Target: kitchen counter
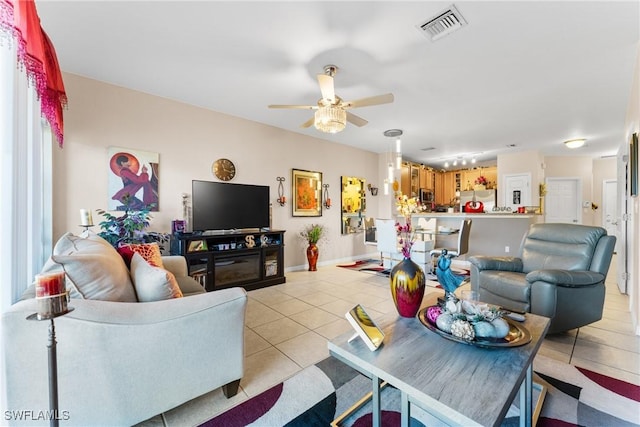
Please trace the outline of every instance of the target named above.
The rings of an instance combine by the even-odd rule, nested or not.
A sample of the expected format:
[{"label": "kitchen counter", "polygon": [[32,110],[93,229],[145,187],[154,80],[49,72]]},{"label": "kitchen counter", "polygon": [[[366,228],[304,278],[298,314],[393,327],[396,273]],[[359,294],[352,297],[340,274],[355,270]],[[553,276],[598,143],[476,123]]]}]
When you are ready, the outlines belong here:
[{"label": "kitchen counter", "polygon": [[[467,219],[472,220],[469,242],[469,252],[465,255],[460,257],[460,260],[466,260],[469,256],[476,255],[503,256],[518,256],[520,245],[531,224],[543,222],[543,215],[537,214],[497,213],[445,213],[431,212],[431,213],[412,214],[412,226],[417,229],[420,217],[426,220],[435,219],[436,223],[435,227],[447,227],[455,229],[461,228],[461,221]],[[457,248],[458,234],[444,234],[435,233],[435,248]]]}]

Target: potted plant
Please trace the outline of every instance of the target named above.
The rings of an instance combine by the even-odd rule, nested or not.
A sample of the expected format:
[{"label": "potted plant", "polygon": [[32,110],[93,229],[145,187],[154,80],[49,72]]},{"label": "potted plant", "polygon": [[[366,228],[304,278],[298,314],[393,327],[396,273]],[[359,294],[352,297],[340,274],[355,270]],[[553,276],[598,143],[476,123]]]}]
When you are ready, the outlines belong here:
[{"label": "potted plant", "polygon": [[306,240],[308,244],[306,251],[309,267],[309,271],[317,271],[317,262],[319,251],[317,246],[318,242],[322,239],[325,233],[325,229],[323,225],[317,224],[309,224],[299,233],[300,237]]},{"label": "potted plant", "polygon": [[154,242],[163,243],[167,241],[168,237],[162,233],[143,231],[149,226],[151,217],[150,210],[155,205],[151,204],[139,210],[132,209],[132,199],[130,195],[125,195],[122,199],[124,209],[124,213],[120,216],[116,216],[101,209],[97,209],[97,213],[105,217],[105,220],[98,224],[102,230],[98,234],[116,248],[123,244],[130,243],[149,243]]}]

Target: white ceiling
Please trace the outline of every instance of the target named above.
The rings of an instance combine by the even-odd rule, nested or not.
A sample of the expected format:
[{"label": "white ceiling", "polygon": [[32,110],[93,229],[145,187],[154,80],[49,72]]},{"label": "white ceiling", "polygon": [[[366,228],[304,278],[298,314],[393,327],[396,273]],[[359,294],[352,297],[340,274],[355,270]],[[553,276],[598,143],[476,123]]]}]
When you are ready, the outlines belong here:
[{"label": "white ceiling", "polygon": [[[382,133],[389,128],[403,129],[403,156],[419,162],[440,166],[445,159],[475,155],[480,159],[495,159],[498,152],[536,150],[546,155],[583,155],[596,157],[614,155],[624,136],[624,125],[639,42],[640,10],[639,1],[457,1],[453,3],[469,25],[432,43],[416,26],[448,8],[452,3],[436,1],[285,1],[226,1],[36,1],[43,27],[54,43],[62,70],[69,72],[300,133],[376,152],[388,151],[392,141]],[[347,101],[392,92],[395,103],[350,110],[370,123],[360,128],[348,124],[346,130],[334,135],[299,126],[311,117],[312,111],[267,109],[268,104],[315,104],[321,96],[316,77],[327,63],[340,67],[335,79],[336,93]],[[587,146],[570,152],[561,141],[577,137],[587,137]]]}]

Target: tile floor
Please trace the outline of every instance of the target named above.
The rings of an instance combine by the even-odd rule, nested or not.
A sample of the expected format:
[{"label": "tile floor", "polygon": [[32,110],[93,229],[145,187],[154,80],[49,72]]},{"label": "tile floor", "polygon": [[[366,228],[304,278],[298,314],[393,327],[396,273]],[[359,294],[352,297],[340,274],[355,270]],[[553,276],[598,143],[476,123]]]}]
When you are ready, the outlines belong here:
[{"label": "tile floor", "polygon": [[[327,341],[351,329],[343,314],[359,302],[373,318],[395,310],[388,288],[388,278],[365,272],[332,266],[319,267],[317,272],[299,271],[286,273],[287,283],[249,292],[245,334],[245,372],[238,395],[227,400],[219,389],[140,424],[142,426],[194,426],[290,377],[308,366],[328,357]],[[547,337],[542,345],[540,354],[640,385],[640,337],[633,334],[627,296],[620,294],[615,283],[615,262],[613,262],[608,281],[604,315],[602,320],[581,329]],[[428,287],[426,292],[440,290]]]}]

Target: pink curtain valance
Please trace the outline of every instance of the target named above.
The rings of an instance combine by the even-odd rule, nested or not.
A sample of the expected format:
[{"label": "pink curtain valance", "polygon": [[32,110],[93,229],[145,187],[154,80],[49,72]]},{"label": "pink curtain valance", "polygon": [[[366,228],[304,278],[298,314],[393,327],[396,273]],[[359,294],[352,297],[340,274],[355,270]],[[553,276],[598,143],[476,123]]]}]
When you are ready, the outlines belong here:
[{"label": "pink curtain valance", "polygon": [[34,0],[0,0],[0,28],[17,42],[18,62],[25,67],[29,80],[34,83],[41,105],[42,114],[49,123],[60,147],[63,147],[63,109],[66,105],[67,100],[62,77],[54,47],[49,38],[41,27]]}]

